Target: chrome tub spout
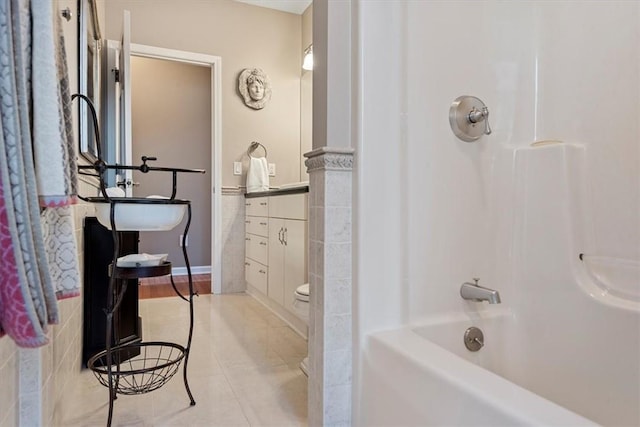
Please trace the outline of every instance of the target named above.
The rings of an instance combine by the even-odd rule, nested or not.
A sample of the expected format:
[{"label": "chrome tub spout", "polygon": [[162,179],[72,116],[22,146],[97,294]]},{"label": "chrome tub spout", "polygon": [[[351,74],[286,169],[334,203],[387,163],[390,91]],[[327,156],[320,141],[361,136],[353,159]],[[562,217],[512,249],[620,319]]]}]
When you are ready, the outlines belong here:
[{"label": "chrome tub spout", "polygon": [[461,297],[466,300],[479,301],[486,301],[492,304],[496,304],[501,303],[500,295],[498,291],[480,286],[478,284],[479,279],[474,279],[474,283],[466,282],[461,285],[460,292]]}]

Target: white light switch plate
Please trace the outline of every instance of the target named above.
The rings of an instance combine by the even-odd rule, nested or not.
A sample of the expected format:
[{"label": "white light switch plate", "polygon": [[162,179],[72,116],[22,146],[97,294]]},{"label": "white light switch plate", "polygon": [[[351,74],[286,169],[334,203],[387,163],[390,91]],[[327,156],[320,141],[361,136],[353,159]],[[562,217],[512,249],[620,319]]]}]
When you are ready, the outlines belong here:
[{"label": "white light switch plate", "polygon": [[240,162],[234,162],[233,173],[235,175],[241,175],[242,173],[242,163]]},{"label": "white light switch plate", "polygon": [[275,163],[270,163],[268,164],[269,176],[276,176],[276,167]]}]

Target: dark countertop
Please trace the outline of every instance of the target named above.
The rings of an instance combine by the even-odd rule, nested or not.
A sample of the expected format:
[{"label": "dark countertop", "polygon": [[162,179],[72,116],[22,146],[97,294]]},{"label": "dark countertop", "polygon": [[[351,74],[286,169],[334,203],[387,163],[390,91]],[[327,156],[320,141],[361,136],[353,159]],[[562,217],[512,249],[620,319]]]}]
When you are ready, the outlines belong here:
[{"label": "dark countertop", "polygon": [[268,191],[245,193],[245,198],[253,198],[270,196],[283,195],[289,195],[294,194],[305,193],[309,192],[309,185],[304,186],[282,189],[273,189]]}]

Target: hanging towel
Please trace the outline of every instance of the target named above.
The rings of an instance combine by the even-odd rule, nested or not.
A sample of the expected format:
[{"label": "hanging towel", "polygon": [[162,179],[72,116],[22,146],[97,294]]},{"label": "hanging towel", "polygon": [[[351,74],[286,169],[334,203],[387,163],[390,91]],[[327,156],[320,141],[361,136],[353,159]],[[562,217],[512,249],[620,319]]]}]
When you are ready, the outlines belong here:
[{"label": "hanging towel", "polygon": [[55,13],[52,1],[32,0],[33,37],[32,76],[33,94],[33,144],[35,169],[40,206],[46,208],[39,217],[43,231],[44,247],[49,265],[49,271],[55,287],[55,293],[58,299],[79,296],[80,284],[79,269],[77,261],[77,246],[74,229],[75,225],[71,205],[77,202],[77,170],[68,72],[66,62],[65,44],[59,14]]},{"label": "hanging towel", "polygon": [[[0,141],[0,164],[2,192],[6,216],[2,248],[6,252],[13,265],[3,269],[3,274],[9,279],[0,281],[2,304],[2,328],[20,346],[37,346],[47,343],[46,325],[58,322],[58,309],[53,290],[53,283],[49,274],[39,218],[39,207],[31,141],[31,59],[32,53],[30,4],[28,0],[18,0],[10,2],[0,1],[0,52],[3,58],[0,65],[0,119],[2,126],[2,137]],[[6,275],[6,270],[15,273]]]},{"label": "hanging towel", "polygon": [[267,159],[263,157],[256,158],[251,156],[247,176],[247,180],[246,185],[247,189],[247,193],[265,191],[269,191],[269,176]]},{"label": "hanging towel", "polygon": [[76,160],[71,113],[71,101],[64,43],[64,38],[57,14],[53,15],[54,3],[50,1],[42,1],[34,0],[31,8],[33,24],[32,31],[33,44],[32,67],[33,119],[33,143],[38,193],[41,207],[59,207],[75,203],[77,195],[76,185]]},{"label": "hanging towel", "polygon": [[77,244],[75,235],[73,214],[70,207],[62,207],[58,208],[46,208],[41,215],[41,224],[43,231],[45,248],[49,270],[55,286],[55,295],[57,299],[64,299],[80,295],[80,279],[77,252]]},{"label": "hanging towel", "polygon": [[[59,45],[62,41],[59,25],[59,15],[54,12],[55,3],[48,0],[2,0],[0,4],[0,68],[0,121],[3,129],[0,135],[0,249],[2,253],[0,272],[0,323],[2,330],[20,346],[33,347],[47,344],[47,326],[58,322],[58,308],[56,296],[63,297],[77,294],[79,282],[74,222],[70,205],[75,202],[75,156],[68,103],[68,80],[66,76],[64,52]],[[58,207],[41,210],[41,205]]]},{"label": "hanging towel", "polygon": [[15,252],[12,235],[16,233],[12,228],[9,219],[9,213],[5,199],[2,176],[0,176],[0,254],[2,258],[0,265],[0,337],[7,333],[19,346],[28,347],[35,347],[47,343],[47,338],[33,304],[28,289],[22,286],[21,275],[25,275],[15,257],[21,254]]}]

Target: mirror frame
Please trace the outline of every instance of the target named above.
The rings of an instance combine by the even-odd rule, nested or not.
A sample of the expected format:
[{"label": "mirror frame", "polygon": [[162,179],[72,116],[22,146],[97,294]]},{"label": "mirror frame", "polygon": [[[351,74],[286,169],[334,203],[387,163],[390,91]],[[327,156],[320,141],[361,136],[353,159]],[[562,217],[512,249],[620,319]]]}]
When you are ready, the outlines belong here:
[{"label": "mirror frame", "polygon": [[[101,83],[102,42],[96,8],[95,0],[78,0],[78,31],[79,37],[78,52],[79,74],[79,93],[88,97],[92,100],[97,114],[99,127],[101,119]],[[79,154],[90,163],[97,161],[99,151],[94,137],[93,122],[86,103],[78,100],[79,133]]]}]

